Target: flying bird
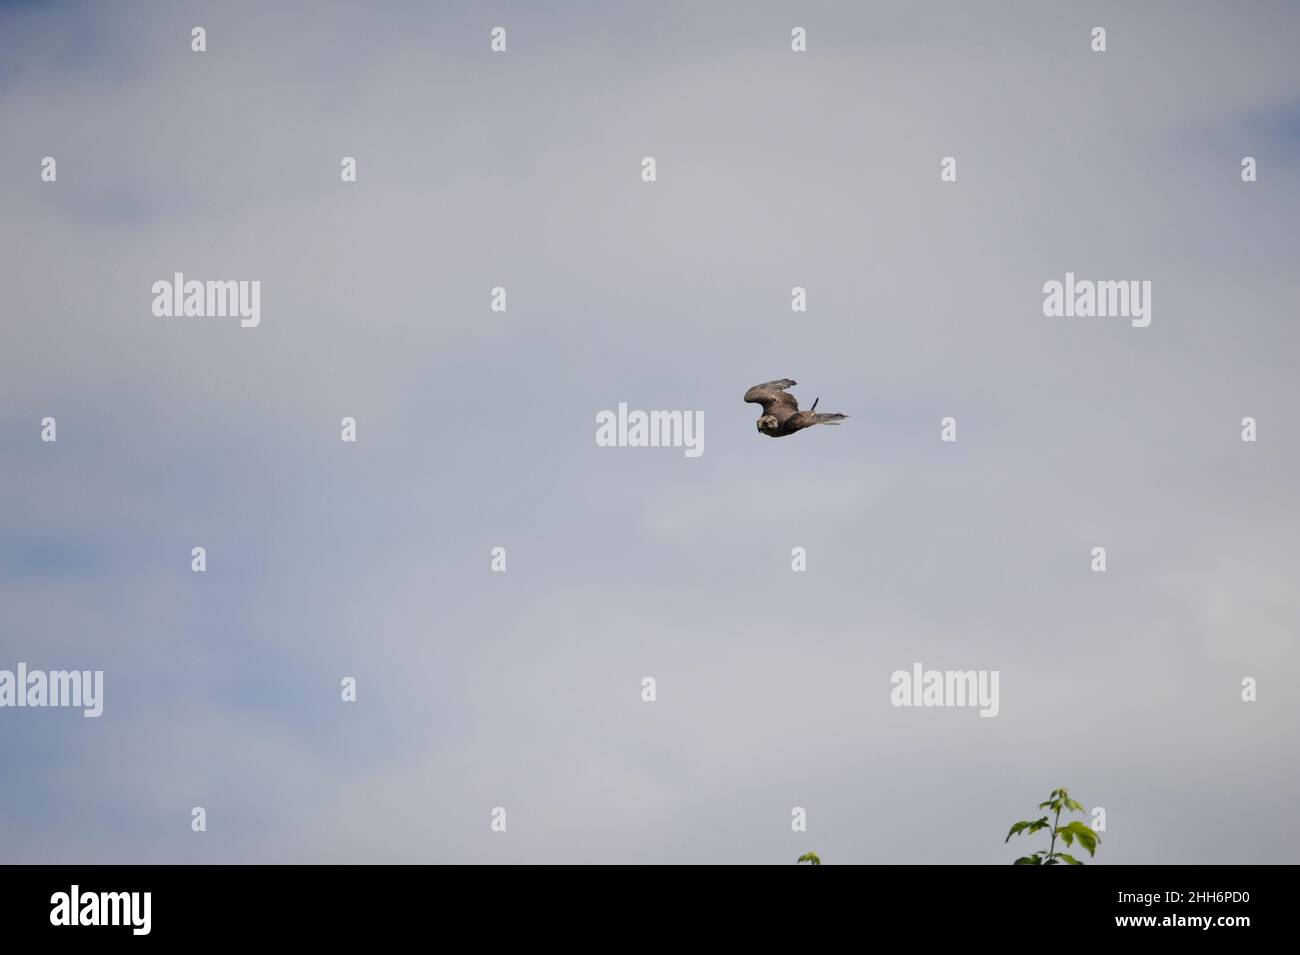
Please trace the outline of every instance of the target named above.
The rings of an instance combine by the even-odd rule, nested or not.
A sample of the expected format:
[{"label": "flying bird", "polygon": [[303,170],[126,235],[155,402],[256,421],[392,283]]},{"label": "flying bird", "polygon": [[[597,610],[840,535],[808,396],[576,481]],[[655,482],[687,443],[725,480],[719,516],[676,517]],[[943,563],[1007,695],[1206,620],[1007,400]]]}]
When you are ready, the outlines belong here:
[{"label": "flying bird", "polygon": [[820,398],[816,399],[809,411],[800,411],[795,397],[787,393],[785,389],[795,386],[796,382],[788,378],[752,386],[744,395],[744,402],[762,404],[763,414],[757,421],[757,427],[760,432],[771,437],[782,437],[817,424],[839,424],[847,415],[836,413],[815,413]]}]

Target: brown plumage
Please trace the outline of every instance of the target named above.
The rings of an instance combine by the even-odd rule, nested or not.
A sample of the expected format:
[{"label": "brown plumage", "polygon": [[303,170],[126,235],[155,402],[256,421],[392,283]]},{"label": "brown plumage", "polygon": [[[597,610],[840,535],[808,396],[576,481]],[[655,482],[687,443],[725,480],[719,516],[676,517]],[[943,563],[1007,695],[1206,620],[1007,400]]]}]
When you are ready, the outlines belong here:
[{"label": "brown plumage", "polygon": [[782,379],[751,387],[744,395],[744,402],[762,404],[764,414],[758,419],[757,427],[760,432],[772,437],[782,437],[817,424],[839,424],[847,415],[836,413],[814,413],[819,399],[814,401],[812,408],[807,411],[800,411],[795,397],[787,393],[785,389],[797,385],[794,380]]}]

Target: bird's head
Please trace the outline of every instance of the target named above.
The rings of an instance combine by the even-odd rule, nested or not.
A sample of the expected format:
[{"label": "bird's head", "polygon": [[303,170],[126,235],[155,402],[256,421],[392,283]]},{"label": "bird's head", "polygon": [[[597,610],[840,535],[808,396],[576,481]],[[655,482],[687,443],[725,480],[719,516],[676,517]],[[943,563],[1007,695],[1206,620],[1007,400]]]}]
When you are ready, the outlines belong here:
[{"label": "bird's head", "polygon": [[764,415],[759,418],[757,422],[757,428],[760,432],[776,430],[779,426],[775,416],[769,415]]}]

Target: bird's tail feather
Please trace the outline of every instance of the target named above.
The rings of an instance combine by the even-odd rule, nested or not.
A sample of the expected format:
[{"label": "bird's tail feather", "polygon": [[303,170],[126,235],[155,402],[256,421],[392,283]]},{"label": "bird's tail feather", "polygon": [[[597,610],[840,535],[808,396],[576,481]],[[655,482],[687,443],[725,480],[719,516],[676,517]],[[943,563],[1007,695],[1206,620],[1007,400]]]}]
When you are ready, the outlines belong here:
[{"label": "bird's tail feather", "polygon": [[814,416],[814,424],[823,424],[836,425],[840,424],[842,420],[849,416],[839,413],[816,413]]}]

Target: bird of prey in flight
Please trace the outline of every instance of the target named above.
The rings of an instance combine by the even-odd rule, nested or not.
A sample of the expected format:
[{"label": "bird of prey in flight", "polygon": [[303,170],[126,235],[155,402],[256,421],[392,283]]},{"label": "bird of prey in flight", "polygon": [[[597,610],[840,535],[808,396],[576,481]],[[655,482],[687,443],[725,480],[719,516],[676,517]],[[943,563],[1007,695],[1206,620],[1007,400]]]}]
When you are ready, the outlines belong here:
[{"label": "bird of prey in flight", "polygon": [[808,411],[800,411],[795,397],[787,393],[785,389],[797,385],[794,380],[782,379],[750,387],[744,396],[744,402],[761,404],[764,412],[757,422],[758,431],[771,437],[782,437],[817,424],[839,424],[847,415],[836,413],[816,413],[817,399]]}]

